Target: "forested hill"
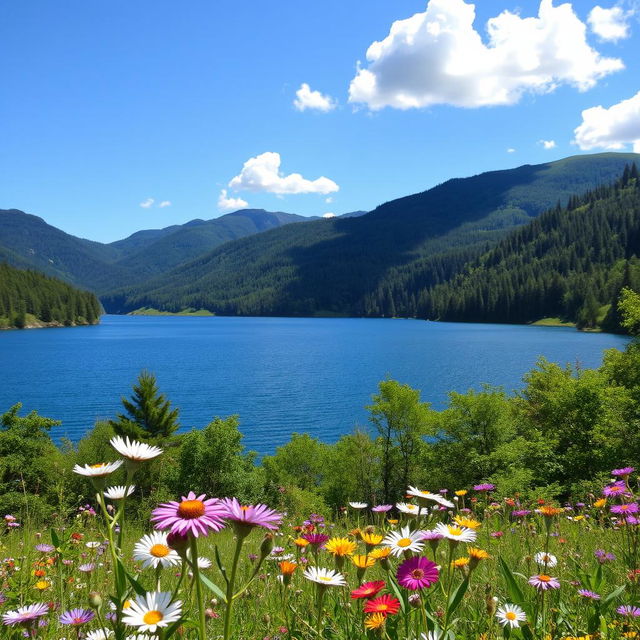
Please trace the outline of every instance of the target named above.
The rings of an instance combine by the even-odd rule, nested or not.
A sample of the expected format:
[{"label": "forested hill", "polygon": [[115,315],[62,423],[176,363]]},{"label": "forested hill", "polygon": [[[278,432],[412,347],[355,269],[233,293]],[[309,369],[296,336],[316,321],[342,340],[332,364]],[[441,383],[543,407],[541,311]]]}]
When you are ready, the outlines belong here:
[{"label": "forested hill", "polygon": [[68,326],[94,324],[98,322],[102,309],[98,300],[94,294],[79,290],[59,280],[34,271],[17,269],[4,263],[0,263],[0,328],[21,328],[37,326]]},{"label": "forested hill", "polygon": [[634,154],[608,153],[576,156],[555,162],[486,173],[469,178],[451,180],[428,191],[388,202],[363,217],[323,220],[287,226],[222,245],[214,251],[143,284],[123,288],[101,297],[106,309],[117,314],[148,306],[174,312],[187,308],[201,308],[225,315],[287,315],[416,316],[424,306],[428,289],[448,280],[512,229],[526,223],[559,201],[565,204],[572,194],[582,194],[597,186],[615,181],[628,163],[640,158]]},{"label": "forested hill", "polygon": [[585,196],[571,198],[566,208],[558,207],[543,214],[525,226],[512,232],[455,278],[430,290],[421,311],[428,318],[458,321],[521,323],[552,317],[576,323],[584,329],[600,326],[613,331],[619,330],[616,305],[621,288],[625,286],[638,290],[640,285],[640,183],[636,164],[626,168],[622,177],[611,186],[597,188]]}]

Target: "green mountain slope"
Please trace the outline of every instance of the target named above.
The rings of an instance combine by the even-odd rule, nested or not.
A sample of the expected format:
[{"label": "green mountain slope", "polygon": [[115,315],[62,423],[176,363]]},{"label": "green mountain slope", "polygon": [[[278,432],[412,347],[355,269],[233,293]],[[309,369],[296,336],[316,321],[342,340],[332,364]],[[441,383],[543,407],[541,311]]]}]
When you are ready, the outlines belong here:
[{"label": "green mountain slope", "polygon": [[638,155],[610,153],[571,157],[557,162],[486,173],[469,178],[451,180],[425,192],[388,202],[363,217],[320,220],[302,225],[292,225],[230,243],[141,286],[129,287],[102,297],[107,310],[124,313],[145,306],[176,312],[187,307],[208,309],[220,314],[267,315],[416,315],[430,286],[446,281],[511,230],[574,194],[581,194],[601,184],[608,184],[619,176],[627,162],[638,159]]},{"label": "green mountain slope", "polygon": [[0,262],[0,328],[33,326],[94,324],[98,321],[101,313],[100,303],[94,294],[79,290],[66,283],[34,271],[20,270]]},{"label": "green mountain slope", "polygon": [[[422,312],[428,317],[446,320],[519,323],[533,321],[546,317],[558,317],[586,328],[594,328],[602,319],[602,308],[615,303],[623,286],[637,287],[640,281],[640,185],[637,168],[633,164],[613,186],[599,188],[580,198],[572,198],[566,208],[558,207],[541,215],[525,226],[510,233],[493,249],[484,254],[450,282],[432,288],[429,292]],[[605,321],[608,329],[619,330],[613,311]]]},{"label": "green mountain slope", "polygon": [[125,239],[109,244],[104,244],[75,237],[48,224],[39,217],[16,210],[0,210],[0,259],[20,268],[33,268],[76,285],[88,288],[98,293],[116,288],[140,283],[152,276],[166,272],[178,265],[192,260],[226,242],[279,226],[309,219],[293,214],[255,210],[243,210],[208,221],[198,220],[157,230],[142,230]]}]

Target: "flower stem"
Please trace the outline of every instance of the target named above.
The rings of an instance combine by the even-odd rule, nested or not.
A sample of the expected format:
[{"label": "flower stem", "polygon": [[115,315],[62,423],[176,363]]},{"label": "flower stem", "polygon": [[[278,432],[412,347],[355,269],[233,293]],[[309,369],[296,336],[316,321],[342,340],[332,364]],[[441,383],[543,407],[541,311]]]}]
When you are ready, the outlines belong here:
[{"label": "flower stem", "polygon": [[200,640],[206,640],[205,612],[198,564],[197,538],[195,536],[191,536],[190,542],[191,556],[191,562],[195,585],[198,610],[198,631]]},{"label": "flower stem", "polygon": [[240,554],[246,535],[240,535],[239,533],[234,554],[230,576],[227,586],[226,599],[226,611],[225,615],[223,639],[228,640],[230,639],[231,624],[233,611],[234,588]]}]

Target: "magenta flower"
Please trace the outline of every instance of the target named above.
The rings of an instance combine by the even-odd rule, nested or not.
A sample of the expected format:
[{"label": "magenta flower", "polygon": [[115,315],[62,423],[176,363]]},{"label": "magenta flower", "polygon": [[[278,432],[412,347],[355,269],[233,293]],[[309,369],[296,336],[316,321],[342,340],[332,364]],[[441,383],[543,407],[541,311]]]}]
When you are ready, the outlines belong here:
[{"label": "magenta flower", "polygon": [[329,536],[325,534],[315,533],[306,533],[302,535],[302,538],[306,539],[310,544],[317,548],[322,548],[329,539]]},{"label": "magenta flower", "polygon": [[640,617],[640,608],[638,607],[628,605],[624,605],[619,607],[616,609],[617,613],[623,616],[628,617]]},{"label": "magenta flower", "polygon": [[625,483],[622,481],[617,481],[605,487],[602,492],[605,497],[615,497],[619,496],[628,497],[631,495],[628,490]]},{"label": "magenta flower", "polygon": [[29,625],[42,616],[48,614],[48,605],[44,603],[39,603],[17,608],[17,610],[8,612],[3,615],[3,624],[8,626]]},{"label": "magenta flower", "polygon": [[76,608],[63,613],[59,618],[59,623],[66,625],[79,626],[87,623],[94,619],[95,614],[92,610]]},{"label": "magenta flower", "polygon": [[512,517],[517,518],[521,518],[531,514],[531,511],[526,509],[521,509],[519,510],[515,510],[511,512]]},{"label": "magenta flower", "polygon": [[632,503],[615,505],[610,508],[611,512],[615,514],[631,514],[638,513],[639,509],[638,503]]},{"label": "magenta flower", "polygon": [[227,511],[225,517],[234,522],[250,526],[260,526],[275,531],[282,520],[282,515],[262,504],[251,506],[242,506],[236,498],[224,498],[222,502]]},{"label": "magenta flower", "polygon": [[384,513],[389,511],[392,509],[392,505],[377,505],[373,507],[372,507],[371,511],[377,513]]},{"label": "magenta flower", "polygon": [[217,498],[205,499],[205,494],[197,496],[192,491],[179,502],[173,501],[162,504],[152,512],[151,520],[159,530],[170,529],[170,533],[190,534],[196,538],[200,535],[206,536],[210,530],[219,531],[224,527],[224,520],[228,512],[223,503]]},{"label": "magenta flower", "polygon": [[560,583],[558,579],[545,574],[540,574],[531,577],[528,581],[530,585],[540,590],[555,589],[560,588]]},{"label": "magenta flower", "polygon": [[617,477],[626,477],[635,471],[635,467],[623,467],[625,468],[615,469],[611,471],[611,475]]},{"label": "magenta flower", "polygon": [[601,596],[597,593],[587,589],[579,589],[577,593],[582,597],[593,600],[600,600]]},{"label": "magenta flower", "polygon": [[400,585],[412,591],[430,587],[439,580],[439,571],[436,564],[425,557],[419,556],[414,556],[404,562],[398,567],[396,576]]},{"label": "magenta flower", "polygon": [[481,492],[492,491],[495,489],[495,485],[490,483],[484,483],[473,486],[473,490],[476,491]]}]

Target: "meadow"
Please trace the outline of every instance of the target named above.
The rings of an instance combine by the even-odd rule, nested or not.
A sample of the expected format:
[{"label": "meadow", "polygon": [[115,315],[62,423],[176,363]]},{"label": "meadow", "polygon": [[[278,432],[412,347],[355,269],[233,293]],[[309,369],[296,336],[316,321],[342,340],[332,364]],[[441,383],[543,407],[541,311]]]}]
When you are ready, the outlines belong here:
[{"label": "meadow", "polygon": [[[140,467],[163,453],[160,448],[118,437],[111,441],[122,457],[116,461],[75,467],[96,490],[95,503],[81,507],[73,519],[57,521],[50,529],[28,530],[11,514],[4,515],[0,603],[4,637],[115,639],[220,638],[255,639],[466,639],[507,637],[522,638],[631,638],[640,630],[638,543],[638,476],[632,467],[613,470],[610,482],[581,502],[554,505],[543,499],[524,502],[516,495],[496,499],[497,488],[488,482],[450,492],[409,487],[404,501],[393,505],[371,505],[353,500],[333,516],[309,513],[306,519],[293,519],[264,505],[241,505],[235,498],[217,499],[191,493],[155,507],[147,527],[124,520],[126,500]],[[128,481],[122,486],[108,487],[110,474],[123,465]]]}]

